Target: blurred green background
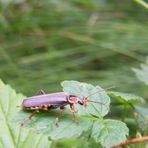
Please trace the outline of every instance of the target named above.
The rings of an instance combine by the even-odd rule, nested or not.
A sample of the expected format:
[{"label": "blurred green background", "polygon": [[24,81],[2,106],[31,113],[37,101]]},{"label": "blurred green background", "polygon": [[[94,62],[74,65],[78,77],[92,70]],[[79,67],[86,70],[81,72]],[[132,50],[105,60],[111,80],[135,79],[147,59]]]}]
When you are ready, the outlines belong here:
[{"label": "blurred green background", "polygon": [[147,39],[148,31],[148,22],[147,17],[148,13],[146,9],[134,1],[130,0],[57,0],[1,0],[0,3],[0,77],[4,82],[9,84],[19,92],[21,92],[28,96],[36,93],[40,88],[48,92],[61,91],[61,87],[59,83],[64,80],[76,80],[91,83],[95,85],[99,85],[105,88],[114,85],[116,86],[116,90],[124,92],[129,92],[140,95],[144,97],[148,97],[146,93],[146,86],[141,82],[139,82],[131,68],[134,67],[139,67],[140,63],[144,62],[148,53],[148,43]]}]

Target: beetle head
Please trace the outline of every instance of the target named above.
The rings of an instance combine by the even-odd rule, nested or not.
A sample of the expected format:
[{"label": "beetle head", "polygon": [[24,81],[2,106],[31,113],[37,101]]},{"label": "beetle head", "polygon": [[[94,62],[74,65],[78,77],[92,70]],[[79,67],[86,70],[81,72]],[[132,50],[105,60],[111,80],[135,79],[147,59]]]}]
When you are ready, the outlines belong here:
[{"label": "beetle head", "polygon": [[68,99],[68,102],[72,104],[77,104],[77,103],[81,105],[85,104],[84,103],[83,99],[79,97],[72,95],[70,95]]}]

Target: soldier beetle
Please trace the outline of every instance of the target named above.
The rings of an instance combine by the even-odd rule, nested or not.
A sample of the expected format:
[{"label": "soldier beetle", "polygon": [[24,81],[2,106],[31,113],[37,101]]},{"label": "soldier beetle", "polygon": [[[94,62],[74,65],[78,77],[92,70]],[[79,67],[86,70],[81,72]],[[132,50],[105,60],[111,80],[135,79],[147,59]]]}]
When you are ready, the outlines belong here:
[{"label": "soldier beetle", "polygon": [[70,105],[70,110],[72,113],[75,121],[76,118],[75,113],[77,112],[74,107],[75,104],[78,104],[85,107],[87,106],[87,102],[98,103],[105,105],[104,103],[96,101],[90,100],[88,98],[97,93],[102,92],[100,91],[105,91],[114,87],[111,87],[106,89],[100,90],[99,90],[96,92],[91,94],[84,98],[79,97],[74,95],[69,95],[68,93],[62,92],[53,93],[47,94],[42,90],[39,91],[38,95],[26,98],[27,99],[24,99],[21,105],[22,106],[17,106],[20,107],[24,110],[32,110],[34,111],[31,115],[21,122],[21,126],[22,126],[27,122],[34,116],[37,111],[41,110],[45,110],[47,111],[53,109],[60,108],[62,110],[60,114],[57,116],[55,121],[57,126],[58,126],[59,118],[63,113],[66,105]]}]

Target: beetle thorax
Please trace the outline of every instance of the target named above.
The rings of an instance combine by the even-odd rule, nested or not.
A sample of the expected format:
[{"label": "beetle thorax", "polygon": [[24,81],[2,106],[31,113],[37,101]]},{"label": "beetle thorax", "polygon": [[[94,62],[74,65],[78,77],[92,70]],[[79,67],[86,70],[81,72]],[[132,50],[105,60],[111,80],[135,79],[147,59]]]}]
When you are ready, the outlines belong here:
[{"label": "beetle thorax", "polygon": [[72,95],[71,94],[68,98],[68,102],[71,104],[77,104],[77,103],[81,105],[85,104],[84,103],[83,99],[79,97]]}]

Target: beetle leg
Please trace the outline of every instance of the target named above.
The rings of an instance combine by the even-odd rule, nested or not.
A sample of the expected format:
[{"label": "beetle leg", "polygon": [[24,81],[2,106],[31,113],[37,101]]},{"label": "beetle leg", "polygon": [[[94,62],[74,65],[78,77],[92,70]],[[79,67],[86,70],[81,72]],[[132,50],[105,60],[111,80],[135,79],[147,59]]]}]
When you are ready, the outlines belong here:
[{"label": "beetle leg", "polygon": [[83,100],[83,106],[86,107],[87,107],[87,101],[89,100]]},{"label": "beetle leg", "polygon": [[65,107],[64,106],[59,108],[61,109],[61,110],[57,117],[56,116],[55,123],[58,128],[59,124],[58,126],[59,120],[59,119],[63,114],[65,110]]},{"label": "beetle leg", "polygon": [[74,104],[71,104],[70,107],[70,111],[71,111],[73,116],[73,120],[78,124],[79,124],[79,122],[76,116],[77,111],[75,111]]},{"label": "beetle leg", "polygon": [[46,93],[42,90],[39,90],[37,93],[37,95],[42,95]]},{"label": "beetle leg", "polygon": [[20,123],[22,127],[26,122],[27,122],[32,119],[32,118],[36,113],[38,110],[35,110],[30,116],[25,119]]},{"label": "beetle leg", "polygon": [[77,111],[75,111],[74,104],[70,104],[70,111],[73,113],[77,113]]}]

